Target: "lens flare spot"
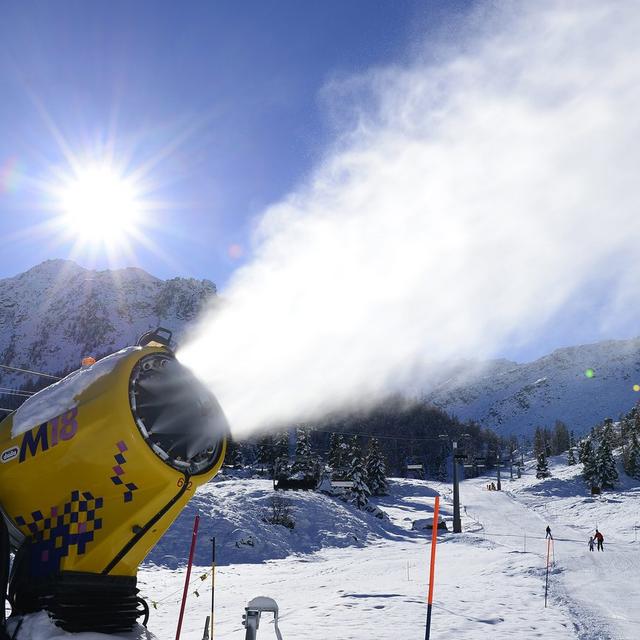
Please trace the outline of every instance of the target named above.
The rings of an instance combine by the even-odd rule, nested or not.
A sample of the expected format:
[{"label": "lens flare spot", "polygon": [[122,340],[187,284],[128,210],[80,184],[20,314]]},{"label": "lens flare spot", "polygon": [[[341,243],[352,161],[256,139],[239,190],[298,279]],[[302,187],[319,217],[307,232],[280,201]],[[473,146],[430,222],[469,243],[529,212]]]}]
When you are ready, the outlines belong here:
[{"label": "lens flare spot", "polygon": [[640,384],[634,384],[633,387],[632,386],[634,392],[640,392]]},{"label": "lens flare spot", "polygon": [[591,368],[587,368],[584,373],[585,377],[586,377],[590,379],[594,377],[595,375],[595,370]]},{"label": "lens flare spot", "polygon": [[243,247],[238,244],[231,244],[228,249],[228,253],[229,257],[233,260],[238,260],[243,256],[244,252]]},{"label": "lens flare spot", "polygon": [[16,157],[10,157],[0,164],[0,193],[10,192],[18,189],[20,178],[19,164]]}]

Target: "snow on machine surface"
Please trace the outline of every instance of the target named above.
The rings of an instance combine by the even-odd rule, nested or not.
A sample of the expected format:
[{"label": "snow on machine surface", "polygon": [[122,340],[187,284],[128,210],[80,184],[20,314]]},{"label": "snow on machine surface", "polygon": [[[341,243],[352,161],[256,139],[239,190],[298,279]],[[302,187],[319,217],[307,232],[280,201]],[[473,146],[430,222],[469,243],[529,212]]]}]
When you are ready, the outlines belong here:
[{"label": "snow on machine surface", "polygon": [[[138,346],[122,350],[72,374],[28,399],[20,409],[0,422],[0,506],[15,557],[8,591],[13,617],[45,609],[54,622],[67,631],[121,632],[133,630],[139,617],[148,617],[148,607],[138,596],[136,577],[138,566],[201,485],[217,473],[224,458],[228,425],[216,398],[175,358],[164,330],[144,335]],[[6,588],[8,556],[5,552],[2,575]]]}]

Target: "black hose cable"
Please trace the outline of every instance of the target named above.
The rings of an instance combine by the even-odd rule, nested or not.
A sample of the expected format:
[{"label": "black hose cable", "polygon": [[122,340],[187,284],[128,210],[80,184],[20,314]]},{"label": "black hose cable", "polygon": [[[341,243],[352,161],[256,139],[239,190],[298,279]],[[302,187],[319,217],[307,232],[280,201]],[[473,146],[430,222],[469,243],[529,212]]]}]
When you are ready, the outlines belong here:
[{"label": "black hose cable", "polygon": [[11,640],[16,640],[19,631],[23,623],[23,618],[21,618],[18,622],[11,637]]},{"label": "black hose cable", "polygon": [[6,628],[6,619],[4,602],[7,597],[7,586],[9,577],[10,555],[10,550],[9,535],[6,523],[2,515],[0,515],[0,587],[2,594],[2,605],[0,613],[0,640],[10,640]]},{"label": "black hose cable", "polygon": [[190,475],[187,471],[183,472],[184,480],[180,490],[144,525],[133,536],[123,547],[102,571],[102,575],[108,575],[144,535],[168,512],[190,487]]},{"label": "black hose cable", "polygon": [[145,599],[141,598],[143,597],[138,596],[137,599],[138,603],[141,604],[144,610],[144,619],[142,623],[142,626],[147,627],[147,622],[148,624],[150,614],[150,610],[148,604]]}]

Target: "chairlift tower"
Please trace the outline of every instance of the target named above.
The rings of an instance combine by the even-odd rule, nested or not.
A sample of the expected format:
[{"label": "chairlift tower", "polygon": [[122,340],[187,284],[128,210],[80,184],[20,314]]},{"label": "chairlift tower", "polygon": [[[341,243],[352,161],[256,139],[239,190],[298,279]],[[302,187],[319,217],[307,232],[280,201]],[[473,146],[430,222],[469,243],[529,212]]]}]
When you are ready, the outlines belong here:
[{"label": "chairlift tower", "polygon": [[[452,441],[453,459],[453,533],[461,533],[462,529],[460,511],[459,480],[459,464],[464,462],[468,457],[465,453],[458,450],[458,441]],[[440,434],[439,439],[449,441],[449,436],[445,434]],[[471,436],[465,433],[460,435],[463,439],[467,439]]]},{"label": "chairlift tower", "polygon": [[453,533],[461,533],[462,531],[460,513],[459,487],[458,466],[458,459],[464,459],[466,456],[457,453],[457,443],[455,440],[452,444],[453,448]]}]

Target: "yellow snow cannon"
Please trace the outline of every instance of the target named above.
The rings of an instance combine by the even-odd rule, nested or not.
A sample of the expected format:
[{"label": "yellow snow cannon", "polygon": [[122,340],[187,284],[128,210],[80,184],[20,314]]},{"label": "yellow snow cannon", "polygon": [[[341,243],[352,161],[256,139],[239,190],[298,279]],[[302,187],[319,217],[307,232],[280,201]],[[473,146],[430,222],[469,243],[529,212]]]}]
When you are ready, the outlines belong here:
[{"label": "yellow snow cannon", "polygon": [[228,424],[216,398],[179,362],[168,346],[169,340],[161,329],[146,335],[139,346],[127,348],[80,369],[28,399],[17,411],[0,423],[0,505],[16,555],[8,592],[14,615],[45,609],[63,630],[112,632],[131,629],[139,616],[148,616],[148,606],[137,596],[136,577],[138,566],[192,497],[196,488],[211,479],[223,465]]}]

